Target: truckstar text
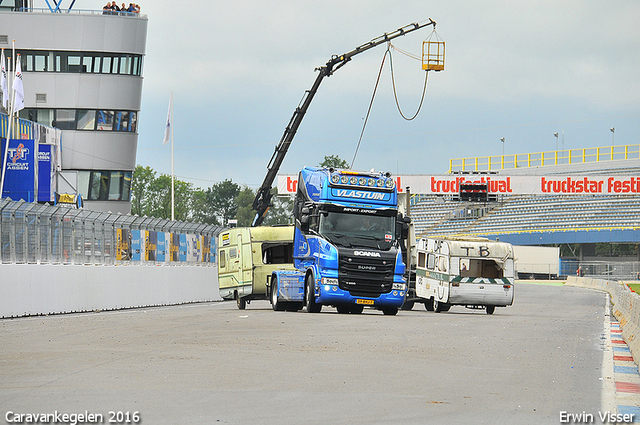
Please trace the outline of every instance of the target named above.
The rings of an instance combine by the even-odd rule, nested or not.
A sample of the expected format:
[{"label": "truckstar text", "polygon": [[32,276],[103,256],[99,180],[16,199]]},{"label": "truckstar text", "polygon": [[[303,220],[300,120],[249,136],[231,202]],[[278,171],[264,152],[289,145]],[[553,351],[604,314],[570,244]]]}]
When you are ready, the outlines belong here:
[{"label": "truckstar text", "polygon": [[431,193],[459,193],[461,184],[487,184],[487,191],[490,193],[512,193],[513,191],[511,185],[511,177],[496,180],[495,178],[487,177],[482,177],[477,180],[469,180],[462,177],[456,177],[455,180],[449,179],[439,179],[432,176],[431,179]]}]

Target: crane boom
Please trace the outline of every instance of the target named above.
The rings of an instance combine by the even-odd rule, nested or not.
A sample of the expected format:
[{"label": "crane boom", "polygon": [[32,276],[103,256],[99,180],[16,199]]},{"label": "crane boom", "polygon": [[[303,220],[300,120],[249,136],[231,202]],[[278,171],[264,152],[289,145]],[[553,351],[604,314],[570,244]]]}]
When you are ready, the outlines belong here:
[{"label": "crane boom", "polygon": [[262,184],[258,190],[252,206],[256,213],[252,226],[258,226],[262,223],[271,204],[271,188],[290,145],[311,102],[324,78],[330,76],[338,69],[345,65],[354,56],[395,38],[425,27],[431,25],[435,28],[436,23],[430,18],[428,22],[409,24],[393,32],[382,35],[340,56],[334,56],[323,66],[316,69],[319,73],[316,78],[311,89],[306,91],[300,103],[296,109],[280,141],[276,147],[267,167],[268,171]]}]

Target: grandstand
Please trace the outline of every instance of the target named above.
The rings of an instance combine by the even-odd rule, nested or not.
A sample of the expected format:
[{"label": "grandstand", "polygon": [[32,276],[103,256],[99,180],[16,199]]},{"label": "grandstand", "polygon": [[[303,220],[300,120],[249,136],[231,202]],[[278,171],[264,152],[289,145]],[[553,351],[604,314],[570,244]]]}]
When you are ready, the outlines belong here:
[{"label": "grandstand", "polygon": [[[413,196],[411,213],[417,237],[444,235],[476,235],[509,242],[515,245],[546,245],[561,246],[562,259],[568,265],[563,274],[575,273],[576,264],[603,262],[616,264],[620,267],[605,267],[610,275],[614,269],[624,270],[622,278],[636,279],[640,270],[640,253],[637,246],[640,241],[640,192],[624,195],[607,193],[591,194],[539,194],[501,194],[486,202],[461,202],[459,196],[431,194],[418,194]],[[491,157],[456,159],[451,160],[449,174],[469,175],[486,173],[490,176],[550,176],[567,175],[640,177],[640,144],[598,148],[511,155],[506,157]],[[610,248],[624,244],[623,250]],[[591,264],[590,270],[597,270],[596,264]]]}]

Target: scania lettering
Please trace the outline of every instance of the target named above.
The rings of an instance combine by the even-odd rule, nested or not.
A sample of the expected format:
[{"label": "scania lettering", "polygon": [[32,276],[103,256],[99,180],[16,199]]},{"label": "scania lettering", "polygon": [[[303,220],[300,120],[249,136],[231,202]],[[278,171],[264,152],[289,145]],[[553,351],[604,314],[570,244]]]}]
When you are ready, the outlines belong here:
[{"label": "scania lettering", "polygon": [[[274,310],[298,310],[306,306],[306,311],[312,313],[321,311],[323,305],[336,307],[339,313],[361,313],[366,305],[380,310],[387,315],[395,315],[404,302],[406,291],[405,267],[399,242],[402,226],[406,223],[398,213],[396,184],[389,174],[306,167],[300,172],[294,206],[294,240],[293,265],[296,271],[284,270],[275,270],[269,280],[270,301]],[[362,205],[354,205],[355,200],[342,198],[338,193],[362,193]]]}]

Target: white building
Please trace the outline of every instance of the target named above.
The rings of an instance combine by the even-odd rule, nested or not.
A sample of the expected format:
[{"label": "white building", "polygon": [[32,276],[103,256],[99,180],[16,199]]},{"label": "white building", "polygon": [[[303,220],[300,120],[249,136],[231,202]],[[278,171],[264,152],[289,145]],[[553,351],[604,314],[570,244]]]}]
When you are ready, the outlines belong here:
[{"label": "white building", "polygon": [[135,167],[143,78],[143,61],[146,50],[147,16],[130,13],[105,14],[102,10],[56,9],[54,2],[43,1],[44,9],[32,8],[32,1],[18,0],[0,0],[0,48],[4,48],[6,57],[14,56],[11,45],[15,39],[15,53],[20,54],[25,94],[25,106],[19,117],[62,129],[62,171],[58,179],[59,191],[75,190],[85,199],[85,208],[93,210],[129,213],[131,209],[130,194],[131,177]]}]

